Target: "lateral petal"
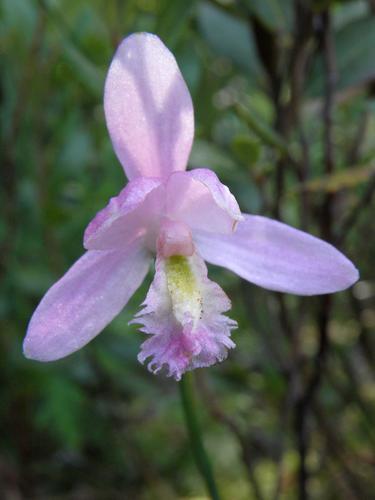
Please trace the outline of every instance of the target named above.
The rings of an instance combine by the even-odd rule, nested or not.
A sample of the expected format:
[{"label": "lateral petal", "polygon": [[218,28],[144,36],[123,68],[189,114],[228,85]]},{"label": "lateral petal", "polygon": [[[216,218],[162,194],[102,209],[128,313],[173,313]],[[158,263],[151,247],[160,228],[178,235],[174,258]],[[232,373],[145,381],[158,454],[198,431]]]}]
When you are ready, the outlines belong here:
[{"label": "lateral petal", "polygon": [[52,361],[66,356],[81,348],[101,332],[106,325],[119,313],[142,282],[149,268],[150,256],[140,247],[139,242],[134,242],[124,251],[88,251],[77,261],[59,281],[52,286],[43,298],[33,315],[30,321],[24,343],[24,353],[27,358],[43,361]]},{"label": "lateral petal", "polygon": [[195,233],[194,240],[203,258],[210,263],[225,267],[251,282],[268,289],[300,295],[317,295],[331,293],[343,290],[349,287],[358,280],[358,272],[350,260],[330,244],[320,239],[282,223],[262,216],[245,215],[244,220],[239,223],[236,231],[229,235],[222,235],[201,231]]}]

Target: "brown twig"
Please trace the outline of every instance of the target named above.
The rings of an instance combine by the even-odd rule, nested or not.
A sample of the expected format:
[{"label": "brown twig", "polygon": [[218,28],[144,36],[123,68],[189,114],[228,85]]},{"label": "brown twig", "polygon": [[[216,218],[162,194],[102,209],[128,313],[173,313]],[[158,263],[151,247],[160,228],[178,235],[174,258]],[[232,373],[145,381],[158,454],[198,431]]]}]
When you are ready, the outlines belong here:
[{"label": "brown twig", "polygon": [[362,114],[352,143],[349,148],[347,155],[347,161],[348,165],[356,165],[359,161],[362,146],[366,136],[366,132],[369,124],[369,120],[370,116],[369,112],[366,108]]},{"label": "brown twig", "polygon": [[326,441],[330,452],[335,458],[341,469],[344,473],[342,477],[355,499],[360,500],[366,498],[365,492],[361,482],[353,472],[347,459],[345,451],[342,446],[342,442],[338,436],[336,428],[333,428],[323,411],[321,406],[318,401],[314,401],[313,406],[313,414]]},{"label": "brown twig", "polygon": [[[277,33],[271,31],[258,20],[256,16],[249,14],[249,24],[253,33],[258,55],[267,76],[268,86],[271,99],[274,105],[275,113],[274,129],[285,137],[287,124],[285,120],[286,115],[284,107],[282,103],[283,73],[281,70],[281,62],[283,55],[278,38]],[[281,218],[281,209],[284,192],[285,170],[288,164],[285,157],[279,157],[276,163],[274,191],[274,203],[272,212],[275,218]]]},{"label": "brown twig", "polygon": [[375,172],[370,178],[362,196],[359,198],[357,202],[349,213],[344,220],[336,234],[335,241],[336,245],[342,246],[363,212],[365,208],[371,204],[375,193]]},{"label": "brown twig", "polygon": [[325,361],[328,350],[328,319],[330,307],[330,296],[325,296],[322,301],[319,322],[319,346],[315,358],[312,374],[301,397],[297,400],[295,410],[295,426],[297,438],[297,442],[300,459],[299,472],[299,496],[300,500],[305,500],[309,497],[307,488],[308,476],[306,461],[309,443],[307,426],[310,409],[311,404],[318,389],[322,378]]},{"label": "brown twig", "polygon": [[262,492],[254,470],[254,462],[253,451],[255,448],[250,434],[245,435],[245,434],[235,420],[223,411],[213,393],[209,387],[206,379],[202,372],[199,375],[199,388],[207,408],[211,416],[216,420],[229,429],[236,438],[239,444],[241,451],[241,457],[246,469],[247,474],[254,496],[255,500],[265,500]]},{"label": "brown twig", "polygon": [[[313,51],[314,46],[313,39],[313,22],[314,16],[311,7],[306,3],[299,0],[295,0],[295,36],[293,45],[290,56],[290,92],[291,96],[287,108],[288,122],[290,127],[296,127],[301,150],[301,159],[296,172],[299,182],[303,183],[307,181],[310,175],[310,158],[309,143],[307,139],[302,118],[302,102],[304,86],[307,74],[307,70]],[[301,225],[302,229],[307,229],[309,222],[310,205],[309,194],[306,190],[302,190],[300,196],[300,211]]]},{"label": "brown twig", "polygon": [[[299,473],[299,500],[306,500],[308,496],[308,472],[306,462],[309,443],[307,425],[311,404],[322,380],[323,371],[328,351],[328,324],[331,307],[331,299],[329,295],[321,298],[318,324],[319,334],[318,349],[316,354],[312,373],[304,392],[297,402],[295,423],[300,460]],[[335,52],[333,40],[330,12],[325,10],[321,15],[322,31],[322,45],[326,79],[323,113],[324,133],[323,140],[324,144],[325,174],[331,174],[334,170],[334,156],[333,133],[332,127],[333,121],[334,90],[337,78],[335,59]],[[329,242],[332,238],[332,223],[334,198],[332,194],[327,194],[323,203],[321,221],[321,228],[322,236]]]},{"label": "brown twig", "polygon": [[372,336],[369,328],[365,324],[362,317],[362,308],[360,302],[356,297],[353,292],[353,290],[350,290],[349,293],[350,302],[354,316],[358,322],[359,328],[358,344],[362,354],[368,365],[372,370],[375,373],[375,347],[372,340]]}]

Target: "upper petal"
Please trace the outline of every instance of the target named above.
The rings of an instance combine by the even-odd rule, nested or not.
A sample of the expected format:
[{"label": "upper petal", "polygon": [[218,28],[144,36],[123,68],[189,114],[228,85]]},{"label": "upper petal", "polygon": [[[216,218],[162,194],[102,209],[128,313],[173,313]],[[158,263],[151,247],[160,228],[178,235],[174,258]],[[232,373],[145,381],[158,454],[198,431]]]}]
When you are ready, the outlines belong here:
[{"label": "upper petal", "polygon": [[221,233],[228,233],[232,232],[237,221],[243,219],[237,203],[234,197],[230,192],[228,188],[221,183],[214,172],[207,169],[197,169],[186,172],[177,172],[171,175],[168,180],[166,186],[166,215],[173,219],[182,221],[189,225],[192,230],[199,229]]},{"label": "upper petal", "polygon": [[104,107],[107,125],[115,151],[129,179],[140,176],[165,177],[172,171],[185,169],[190,151],[194,133],[194,120],[193,107],[190,95],[173,55],[165,46],[157,36],[145,33],[137,33],[125,38],[118,48],[110,66],[105,84]]},{"label": "upper petal", "polygon": [[84,245],[86,249],[108,250],[109,249],[122,248],[136,237],[142,237],[147,238],[147,234],[150,229],[154,230],[154,219],[159,217],[164,205],[164,189],[161,185],[162,183],[160,179],[140,177],[130,181],[117,197],[113,197],[105,208],[98,212],[85,230],[84,239]]},{"label": "upper petal", "polygon": [[331,245],[313,236],[282,223],[260,216],[245,215],[245,219],[239,223],[235,233],[228,235],[215,235],[203,231],[195,233],[195,241],[200,252],[204,259],[211,263],[226,267],[245,279],[258,285],[272,290],[302,295],[316,295],[336,292],[348,288],[358,279],[358,271],[346,257]]},{"label": "upper petal", "polygon": [[145,251],[141,249],[138,242],[134,242],[130,247],[121,251],[88,251],[79,259],[57,283],[51,287],[42,300],[31,318],[24,344],[24,353],[26,357],[41,361],[52,361],[63,357],[81,348],[97,335],[122,309],[142,282],[148,270],[150,258]]},{"label": "upper petal", "polygon": [[174,172],[164,182],[159,178],[148,178],[142,177],[131,180],[117,197],[112,198],[107,206],[97,214],[86,229],[84,237],[84,246],[88,249],[108,249],[121,248],[136,237],[143,237],[145,244],[150,250],[155,251],[161,222],[165,217],[174,221],[183,223],[193,230],[200,229],[222,233],[232,232],[237,221],[242,218],[237,202],[227,187],[221,184],[214,172],[204,169],[198,169],[190,172]]}]

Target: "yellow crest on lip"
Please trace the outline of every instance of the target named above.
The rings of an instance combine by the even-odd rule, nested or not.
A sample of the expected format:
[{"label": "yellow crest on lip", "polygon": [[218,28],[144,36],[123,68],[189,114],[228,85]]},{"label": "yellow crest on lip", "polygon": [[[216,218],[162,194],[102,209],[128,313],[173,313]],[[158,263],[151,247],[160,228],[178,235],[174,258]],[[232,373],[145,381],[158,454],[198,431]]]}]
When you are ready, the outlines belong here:
[{"label": "yellow crest on lip", "polygon": [[176,255],[168,258],[165,265],[168,289],[175,317],[182,324],[186,323],[187,319],[191,319],[195,324],[202,315],[202,299],[197,280],[188,257]]}]

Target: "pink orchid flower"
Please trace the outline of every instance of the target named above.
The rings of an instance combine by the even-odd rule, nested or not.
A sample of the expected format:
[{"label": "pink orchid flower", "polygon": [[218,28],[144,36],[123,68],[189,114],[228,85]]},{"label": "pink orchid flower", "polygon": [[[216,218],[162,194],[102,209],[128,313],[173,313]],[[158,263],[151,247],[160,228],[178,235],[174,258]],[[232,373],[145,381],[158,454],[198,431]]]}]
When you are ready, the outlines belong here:
[{"label": "pink orchid flower", "polygon": [[141,310],[133,321],[140,323],[142,331],[151,337],[143,343],[139,357],[140,362],[150,359],[148,368],[155,373],[166,366],[168,374],[178,380],[185,371],[208,366],[224,359],[229,349],[235,346],[230,336],[237,323],[223,314],[230,309],[230,301],[219,285],[208,279],[205,261],[227,268],[248,281],[271,290],[303,295],[326,294],[346,289],[358,279],[358,272],[351,262],[330,244],[294,228],[265,217],[242,214],[234,197],[211,170],[201,168],[185,171],[193,139],[194,119],[191,97],[173,55],[154,34],[141,33],[129,36],[121,43],[110,66],[105,85],[104,100],[105,117],[114,148],[129,180],[125,188],[100,211],[86,229],[84,237],[86,252],[46,294],[32,316],[24,343],[25,357],[41,361],[52,361],[66,356],[87,344],[120,312],[145,278],[154,255],[156,255],[156,273]]}]

